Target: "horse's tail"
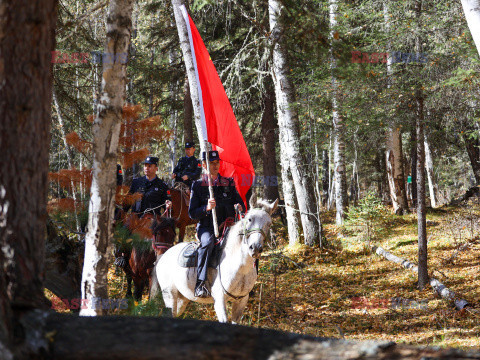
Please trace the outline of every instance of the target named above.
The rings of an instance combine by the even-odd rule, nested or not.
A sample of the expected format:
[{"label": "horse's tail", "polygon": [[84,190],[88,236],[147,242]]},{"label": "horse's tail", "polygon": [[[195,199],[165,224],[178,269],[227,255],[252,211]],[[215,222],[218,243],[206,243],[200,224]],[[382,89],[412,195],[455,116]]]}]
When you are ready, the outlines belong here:
[{"label": "horse's tail", "polygon": [[154,266],[151,273],[149,297],[150,300],[154,299],[158,294],[160,289],[160,287],[156,274],[156,266],[158,262],[158,261],[162,255],[158,255],[160,256],[157,256],[157,260],[155,261]]}]

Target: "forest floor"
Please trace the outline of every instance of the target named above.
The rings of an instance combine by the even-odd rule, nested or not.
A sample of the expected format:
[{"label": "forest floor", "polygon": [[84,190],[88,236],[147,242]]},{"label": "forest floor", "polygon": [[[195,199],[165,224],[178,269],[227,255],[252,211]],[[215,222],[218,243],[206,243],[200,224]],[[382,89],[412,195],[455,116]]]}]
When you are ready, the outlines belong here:
[{"label": "forest floor", "polygon": [[[328,250],[315,247],[300,246],[290,247],[286,241],[286,229],[277,218],[273,225],[276,240],[270,240],[260,262],[259,278],[244,314],[243,325],[268,328],[322,337],[331,337],[360,340],[373,339],[382,339],[411,344],[459,348],[480,347],[480,316],[479,310],[480,286],[480,205],[477,201],[461,207],[445,207],[428,210],[427,219],[429,274],[442,282],[449,288],[472,305],[467,310],[457,311],[451,303],[438,297],[431,287],[419,292],[416,286],[416,274],[371,252],[364,239],[365,235],[360,227],[347,224],[341,227],[334,226],[334,212],[323,213],[324,236],[329,245]],[[416,263],[417,255],[416,214],[400,216],[390,215],[376,229],[376,237],[371,242],[398,256]],[[116,311],[121,314],[159,315],[162,310],[161,300],[147,301],[146,294],[141,303],[131,303],[129,309]],[[190,303],[182,317],[216,321],[214,307]],[[112,265],[109,277],[111,298],[123,298],[126,290],[125,277]],[[471,244],[467,249],[456,253],[456,249],[467,242]],[[193,227],[188,233],[193,234]]]}]

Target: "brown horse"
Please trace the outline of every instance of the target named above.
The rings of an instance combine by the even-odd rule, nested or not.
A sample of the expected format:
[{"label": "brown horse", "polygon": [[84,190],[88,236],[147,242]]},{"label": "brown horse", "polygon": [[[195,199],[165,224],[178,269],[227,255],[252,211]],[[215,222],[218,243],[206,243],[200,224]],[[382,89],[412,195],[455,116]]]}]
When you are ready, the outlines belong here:
[{"label": "brown horse", "polygon": [[[152,278],[152,270],[156,259],[169,249],[173,244],[176,236],[174,219],[170,218],[163,218],[159,216],[154,217],[147,213],[140,221],[141,225],[150,224],[151,236],[146,235],[144,241],[134,243],[129,251],[126,249],[118,250],[123,253],[127,262],[123,268],[127,278],[127,297],[132,295],[131,286],[132,280],[134,285],[134,296],[135,300],[140,301],[146,285],[149,289],[156,284],[156,280]],[[132,230],[135,232],[138,228]]]},{"label": "brown horse", "polygon": [[179,242],[183,242],[186,226],[195,224],[198,222],[190,218],[188,214],[189,204],[190,200],[188,195],[184,189],[180,188],[174,188],[170,190],[172,205],[172,212],[171,217],[175,219],[177,228],[179,229]]}]

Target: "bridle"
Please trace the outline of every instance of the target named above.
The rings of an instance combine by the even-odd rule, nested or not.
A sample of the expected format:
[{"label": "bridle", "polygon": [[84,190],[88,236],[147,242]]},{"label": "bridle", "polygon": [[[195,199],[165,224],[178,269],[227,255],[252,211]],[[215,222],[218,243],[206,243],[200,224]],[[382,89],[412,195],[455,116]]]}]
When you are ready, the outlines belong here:
[{"label": "bridle", "polygon": [[[243,231],[238,234],[243,236],[242,242],[246,244],[248,243],[248,240],[249,236],[255,233],[259,233],[263,236],[263,240],[267,239],[266,238],[266,234],[262,228],[257,228],[247,229],[246,226],[246,221],[247,220],[243,219]],[[248,295],[248,293],[244,295],[241,295],[237,296],[230,293],[224,286],[222,282],[221,275],[220,267],[221,263],[219,263],[217,267],[220,283],[224,292],[229,296],[234,299],[237,300],[241,299]],[[257,208],[253,208],[250,210],[260,210],[264,211],[263,209]]]},{"label": "bridle", "polygon": [[[265,240],[267,237],[263,229],[261,228],[255,228],[247,229],[246,226],[246,222],[244,218],[243,221],[243,229],[240,233],[239,231],[239,235],[243,235],[243,237],[242,241],[247,244],[249,236],[255,233],[259,233],[263,236],[263,240]],[[260,210],[265,212],[266,211],[260,208],[253,208],[250,210]]]},{"label": "bridle", "polygon": [[[163,250],[161,249],[167,250],[173,246],[173,243],[169,243],[165,242],[157,241],[157,236],[159,236],[158,232],[160,232],[161,229],[158,229],[160,230],[155,234],[154,233],[154,238],[152,242],[152,246],[153,250]],[[165,228],[171,227],[168,225],[163,227],[162,228],[162,229]]]}]

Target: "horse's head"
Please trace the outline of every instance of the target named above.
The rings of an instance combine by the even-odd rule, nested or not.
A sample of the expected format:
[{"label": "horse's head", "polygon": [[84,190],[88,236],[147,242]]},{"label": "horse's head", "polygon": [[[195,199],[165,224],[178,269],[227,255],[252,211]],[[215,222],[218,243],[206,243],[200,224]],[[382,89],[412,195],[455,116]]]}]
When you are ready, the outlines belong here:
[{"label": "horse's head", "polygon": [[152,229],[154,237],[153,247],[157,254],[157,255],[161,255],[173,245],[176,236],[175,225],[175,220],[172,218],[157,218],[152,224]]},{"label": "horse's head", "polygon": [[259,258],[264,246],[264,242],[272,224],[271,215],[277,207],[278,203],[278,199],[272,203],[268,203],[267,201],[261,199],[257,201],[256,196],[252,196],[249,205],[250,205],[250,209],[244,219],[242,220],[239,234],[242,236],[242,246],[246,246],[249,254],[255,258]]}]

